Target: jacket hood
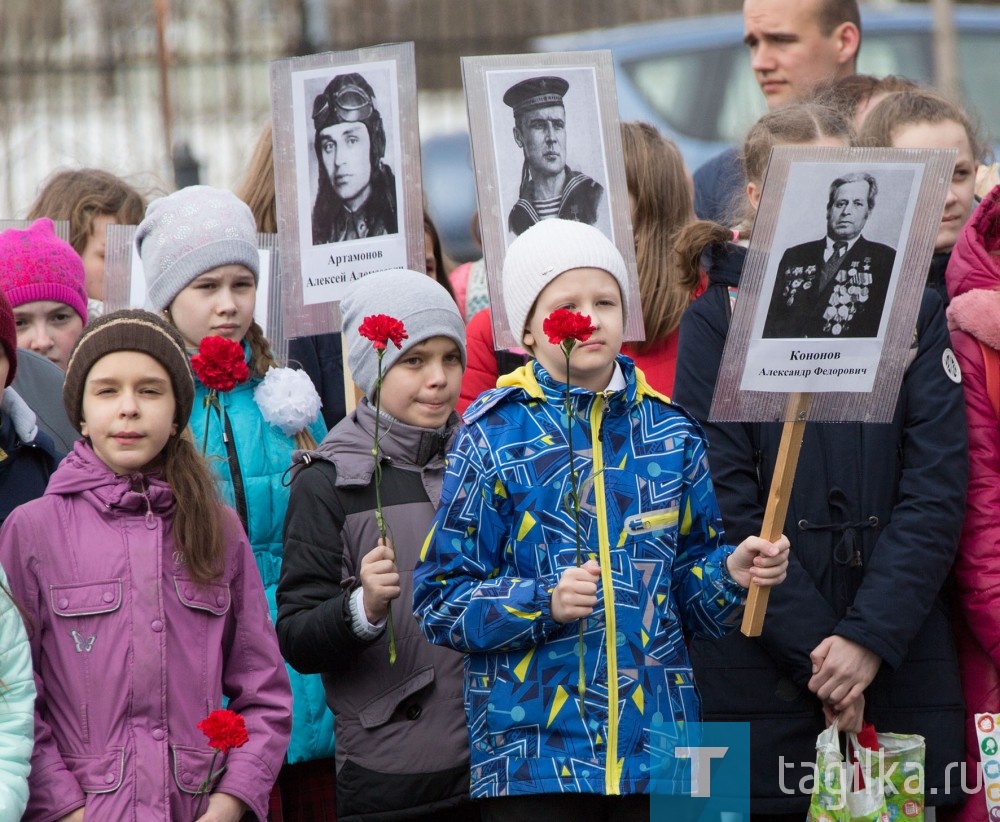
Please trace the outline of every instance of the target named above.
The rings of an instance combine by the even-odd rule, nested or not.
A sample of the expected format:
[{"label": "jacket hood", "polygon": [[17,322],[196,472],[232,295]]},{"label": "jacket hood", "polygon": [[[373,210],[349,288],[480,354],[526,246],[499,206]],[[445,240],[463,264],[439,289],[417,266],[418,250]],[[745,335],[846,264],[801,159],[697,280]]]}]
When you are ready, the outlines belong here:
[{"label": "jacket hood", "polygon": [[949,330],[961,330],[994,349],[1000,350],[1000,290],[990,289],[975,289],[958,295],[951,302],[947,310]]},{"label": "jacket hood", "polygon": [[86,440],[78,440],[71,451],[62,461],[49,481],[45,494],[66,496],[81,495],[94,501],[96,507],[124,514],[145,513],[151,512],[157,515],[166,515],[172,510],[174,501],[172,491],[163,478],[155,474],[137,473],[117,476],[94,452]]},{"label": "jacket hood", "polygon": [[[375,430],[375,411],[366,398],[362,398],[355,411],[335,426],[314,450],[294,452],[293,460],[296,469],[313,460],[322,460],[332,463],[337,469],[337,486],[367,486],[372,480],[374,472],[373,446]],[[379,429],[380,454],[397,466],[417,470],[442,464],[449,444],[460,423],[458,416],[453,411],[443,431],[432,430],[406,424],[394,419],[387,422],[384,417]]]},{"label": "jacket hood", "polygon": [[1000,287],[1000,256],[995,256],[990,253],[1000,251],[1000,186],[997,186],[979,205],[962,231],[954,247],[947,269],[946,279],[948,294],[952,298],[975,289],[995,290]]}]

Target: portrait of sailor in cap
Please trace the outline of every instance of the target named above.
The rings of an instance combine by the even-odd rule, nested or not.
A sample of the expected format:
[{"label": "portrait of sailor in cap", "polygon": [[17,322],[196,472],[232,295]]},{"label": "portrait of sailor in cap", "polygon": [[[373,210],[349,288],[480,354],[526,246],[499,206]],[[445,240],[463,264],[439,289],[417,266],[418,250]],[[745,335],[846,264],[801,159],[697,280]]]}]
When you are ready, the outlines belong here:
[{"label": "portrait of sailor in cap", "polygon": [[312,213],[312,244],[319,245],[397,233],[396,181],[392,170],[383,160],[386,147],[386,134],[372,87],[358,72],[335,76],[314,101],[312,115],[315,130],[314,149],[318,163],[318,191]]},{"label": "portrait of sailor in cap", "polygon": [[555,217],[583,222],[592,225],[597,222],[603,187],[589,176],[571,169],[567,164],[566,114],[564,100],[570,84],[563,78],[554,76],[538,76],[521,81],[507,89],[503,96],[503,103],[512,108],[514,121],[513,136],[524,155],[518,199],[508,215],[508,230],[517,236],[542,219]]}]

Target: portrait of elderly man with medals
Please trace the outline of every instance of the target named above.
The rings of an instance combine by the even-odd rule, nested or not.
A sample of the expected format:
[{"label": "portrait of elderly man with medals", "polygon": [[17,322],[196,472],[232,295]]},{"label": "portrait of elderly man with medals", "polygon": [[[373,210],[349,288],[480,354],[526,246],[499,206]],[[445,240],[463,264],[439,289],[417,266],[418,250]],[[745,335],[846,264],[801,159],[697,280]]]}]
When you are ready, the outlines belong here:
[{"label": "portrait of elderly man with medals", "polygon": [[564,97],[570,87],[568,81],[558,76],[540,76],[523,80],[510,87],[503,95],[503,103],[512,108],[514,121],[513,137],[524,156],[518,200],[508,215],[508,230],[517,236],[542,219],[555,217],[582,222],[592,225],[596,223],[604,188],[589,176],[567,166],[567,133]]},{"label": "portrait of elderly man with medals", "polygon": [[318,163],[318,191],[312,213],[312,244],[321,245],[397,233],[396,181],[392,170],[383,160],[386,147],[386,134],[372,87],[359,73],[337,75],[314,100],[312,118],[315,129],[314,149]]},{"label": "portrait of elderly man with medals", "polygon": [[823,239],[804,243],[786,249],[780,261],[763,333],[763,338],[802,338],[825,337],[860,338],[877,336],[897,251],[889,246],[864,238],[862,231],[875,205],[878,188],[875,178],[868,173],[850,173],[837,178],[830,184],[827,208],[827,236]]}]

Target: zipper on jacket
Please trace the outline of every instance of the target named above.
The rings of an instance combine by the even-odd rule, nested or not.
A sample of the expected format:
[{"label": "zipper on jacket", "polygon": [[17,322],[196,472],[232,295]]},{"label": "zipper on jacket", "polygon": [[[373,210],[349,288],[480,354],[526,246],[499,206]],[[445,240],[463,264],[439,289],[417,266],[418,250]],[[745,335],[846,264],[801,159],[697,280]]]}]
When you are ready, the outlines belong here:
[{"label": "zipper on jacket", "polygon": [[610,570],[611,564],[607,509],[605,496],[603,452],[600,432],[603,415],[604,396],[597,393],[590,410],[591,442],[593,453],[594,492],[598,526],[599,564],[605,572],[601,574],[601,582],[605,603],[608,710],[607,743],[605,777],[605,795],[620,795],[621,769],[618,750],[618,682],[616,638],[617,634],[614,593]]},{"label": "zipper on jacket", "polygon": [[248,520],[248,510],[242,473],[230,422],[228,415],[223,409],[221,413],[223,422],[223,438],[226,449],[233,488],[236,511],[243,526],[249,540],[250,534]]}]

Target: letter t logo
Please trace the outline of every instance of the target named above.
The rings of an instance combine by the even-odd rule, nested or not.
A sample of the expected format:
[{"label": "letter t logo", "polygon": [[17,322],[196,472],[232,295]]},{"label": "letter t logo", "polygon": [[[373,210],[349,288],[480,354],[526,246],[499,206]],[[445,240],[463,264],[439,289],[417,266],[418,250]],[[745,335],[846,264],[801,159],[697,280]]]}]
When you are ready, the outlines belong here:
[{"label": "letter t logo", "polygon": [[723,758],[730,748],[719,746],[715,747],[675,747],[677,758],[692,759],[692,787],[691,796],[696,797],[711,797],[711,760]]}]

